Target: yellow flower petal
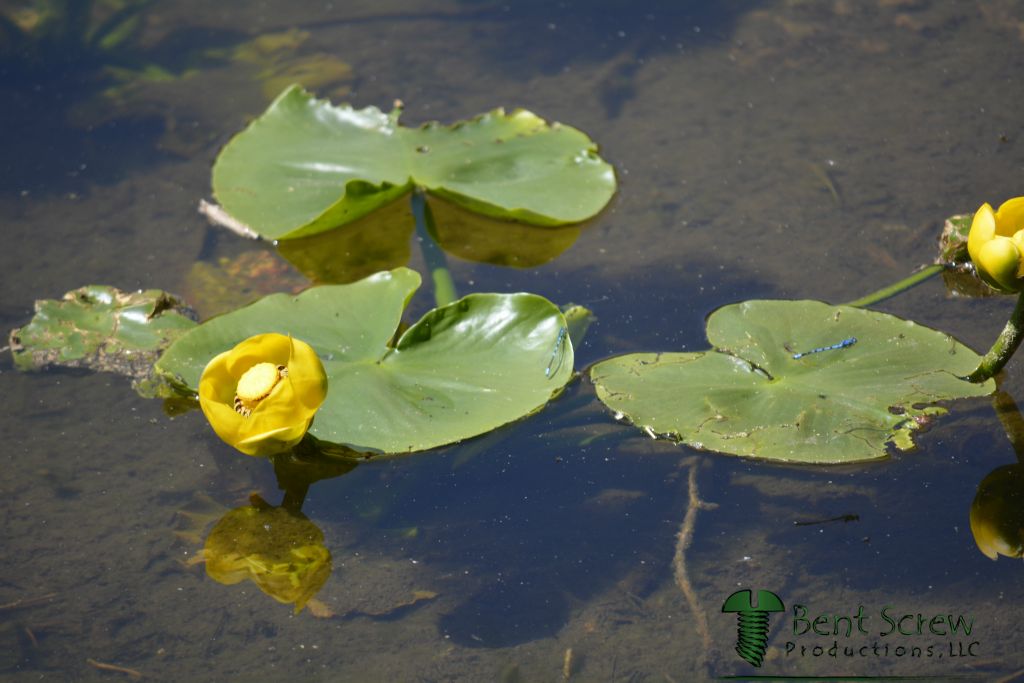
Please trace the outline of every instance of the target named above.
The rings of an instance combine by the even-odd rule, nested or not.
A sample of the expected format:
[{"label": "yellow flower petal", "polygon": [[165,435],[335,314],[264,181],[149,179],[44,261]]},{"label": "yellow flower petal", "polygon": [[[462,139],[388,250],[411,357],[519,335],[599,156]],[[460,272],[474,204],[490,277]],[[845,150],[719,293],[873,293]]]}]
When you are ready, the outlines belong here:
[{"label": "yellow flower petal", "polygon": [[290,338],[285,335],[270,333],[254,336],[242,342],[229,352],[228,372],[237,379],[246,371],[254,365],[261,362],[268,362],[278,365],[286,365],[290,354]]},{"label": "yellow flower petal", "polygon": [[998,289],[1008,292],[1020,291],[1021,285],[1017,277],[1020,264],[1020,252],[1011,238],[996,236],[982,246],[975,263],[979,272],[985,280]]},{"label": "yellow flower petal", "polygon": [[968,249],[971,259],[977,264],[982,246],[987,243],[995,236],[996,228],[996,217],[991,205],[985,203],[975,213],[969,233],[968,240]]},{"label": "yellow flower petal", "polygon": [[997,228],[997,234],[1008,236],[1012,235],[1020,230],[1024,229],[1024,197],[1016,197],[1005,202],[1001,205],[995,215]]},{"label": "yellow flower petal", "polygon": [[220,354],[212,359],[207,365],[202,374],[199,387],[200,400],[204,398],[223,403],[229,403],[233,400],[235,380],[228,371],[227,365],[231,352],[229,351]]},{"label": "yellow flower petal", "polygon": [[237,441],[245,419],[235,411],[232,405],[223,402],[206,400],[200,393],[200,405],[204,414],[219,437],[230,445]]},{"label": "yellow flower petal", "polygon": [[314,349],[304,342],[297,340],[293,340],[292,353],[288,363],[289,371],[288,378],[294,390],[296,395],[303,404],[315,411],[325,399],[327,388],[327,379],[321,362]]}]

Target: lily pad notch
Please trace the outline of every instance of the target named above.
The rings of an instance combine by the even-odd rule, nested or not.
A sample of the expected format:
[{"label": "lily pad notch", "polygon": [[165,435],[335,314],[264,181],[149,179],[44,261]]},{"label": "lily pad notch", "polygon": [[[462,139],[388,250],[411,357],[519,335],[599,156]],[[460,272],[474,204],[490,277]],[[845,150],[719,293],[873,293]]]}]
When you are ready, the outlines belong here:
[{"label": "lily pad notch", "polygon": [[596,215],[609,202],[617,187],[613,167],[599,156],[597,145],[579,130],[563,124],[547,122],[529,111],[497,109],[448,127],[434,122],[412,129],[399,125],[400,107],[387,114],[372,106],[358,110],[346,105],[334,106],[294,85],[287,88],[251,126],[234,137],[221,152],[213,167],[213,194],[230,217],[270,240],[302,237],[345,225],[407,194],[416,187],[475,212],[498,218],[550,226],[581,222]]}]

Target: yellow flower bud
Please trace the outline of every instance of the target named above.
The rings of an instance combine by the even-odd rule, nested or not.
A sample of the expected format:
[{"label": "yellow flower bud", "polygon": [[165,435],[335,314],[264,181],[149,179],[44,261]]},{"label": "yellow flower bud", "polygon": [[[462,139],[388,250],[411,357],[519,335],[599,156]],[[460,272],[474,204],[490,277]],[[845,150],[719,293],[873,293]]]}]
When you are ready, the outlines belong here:
[{"label": "yellow flower bud", "polygon": [[326,395],[327,379],[323,366],[316,353],[308,344],[284,335],[271,333],[254,336],[212,359],[204,370],[199,383],[199,399],[202,410],[220,438],[248,455],[264,456],[288,450],[302,439]]},{"label": "yellow flower bud", "polygon": [[1024,196],[1005,201],[996,212],[988,203],[983,204],[975,214],[968,238],[968,250],[979,276],[993,288],[1008,293],[1024,291]]}]

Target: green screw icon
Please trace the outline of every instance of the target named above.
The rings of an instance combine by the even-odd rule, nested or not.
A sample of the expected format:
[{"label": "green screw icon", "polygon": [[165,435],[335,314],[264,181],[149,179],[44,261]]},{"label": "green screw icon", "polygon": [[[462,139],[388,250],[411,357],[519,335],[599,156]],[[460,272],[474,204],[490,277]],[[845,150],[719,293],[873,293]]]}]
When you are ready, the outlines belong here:
[{"label": "green screw icon", "polygon": [[755,667],[761,667],[767,644],[769,627],[769,613],[785,611],[785,607],[779,597],[771,591],[761,590],[757,591],[757,606],[753,607],[751,590],[747,589],[735,592],[728,597],[722,607],[722,613],[738,613],[738,633],[736,651],[740,657]]}]

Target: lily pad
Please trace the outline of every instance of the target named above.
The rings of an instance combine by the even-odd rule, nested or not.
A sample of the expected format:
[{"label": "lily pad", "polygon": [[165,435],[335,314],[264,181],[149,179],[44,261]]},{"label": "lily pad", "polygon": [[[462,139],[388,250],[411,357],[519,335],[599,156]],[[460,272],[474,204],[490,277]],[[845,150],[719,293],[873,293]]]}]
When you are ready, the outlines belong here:
[{"label": "lily pad", "polygon": [[230,215],[267,239],[294,238],[331,229],[355,220],[411,191],[415,185],[461,206],[486,215],[544,225],[558,225],[579,222],[597,214],[609,201],[616,188],[613,168],[598,155],[596,145],[583,133],[569,126],[547,122],[524,109],[506,113],[502,108],[447,127],[434,123],[411,129],[398,125],[400,109],[386,115],[374,106],[359,110],[317,99],[296,85],[285,90],[266,111],[222,150],[212,170],[215,198]]},{"label": "lily pad", "polygon": [[328,394],[309,431],[317,439],[365,452],[402,453],[428,449],[475,436],[535,412],[560,391],[572,376],[573,352],[564,315],[550,301],[533,294],[473,294],[427,313],[393,342],[407,303],[421,282],[418,273],[400,267],[351,284],[316,286],[296,296],[276,294],[204,323],[169,348],[157,363],[157,371],[194,390],[206,363],[217,354],[258,333],[273,332],[292,335],[316,348],[328,375]]},{"label": "lily pad", "polygon": [[1003,295],[984,282],[978,275],[970,258],[967,248],[967,242],[974,214],[953,215],[946,219],[939,241],[939,251],[935,263],[945,267],[942,273],[945,286],[950,293],[957,296],[984,297]]},{"label": "lily pad", "polygon": [[697,353],[652,353],[624,355],[596,364],[590,372],[599,400],[651,434],[670,438],[695,448],[782,461],[809,463],[848,463],[885,457],[888,442],[903,450],[913,447],[912,432],[933,417],[946,411],[935,402],[991,394],[995,383],[972,384],[959,378],[976,368],[980,357],[947,334],[887,314],[846,306],[832,306],[821,302],[753,300],[720,308],[707,319],[707,335],[715,350]]},{"label": "lily pad", "polygon": [[53,366],[84,368],[127,375],[138,383],[148,376],[157,357],[176,339],[195,326],[194,313],[178,298],[159,290],[149,290],[126,293],[109,286],[91,285],[68,292],[59,300],[41,300],[35,302],[35,315],[27,325],[10,333],[10,344],[16,368],[23,371],[38,370]]}]

